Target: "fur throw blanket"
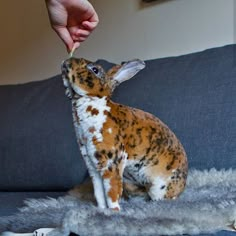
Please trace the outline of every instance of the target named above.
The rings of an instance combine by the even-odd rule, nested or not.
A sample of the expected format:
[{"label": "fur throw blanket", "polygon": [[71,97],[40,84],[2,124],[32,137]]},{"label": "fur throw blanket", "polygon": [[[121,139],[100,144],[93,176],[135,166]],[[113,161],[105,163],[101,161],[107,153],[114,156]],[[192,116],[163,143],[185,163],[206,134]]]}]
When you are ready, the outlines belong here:
[{"label": "fur throw blanket", "polygon": [[121,199],[121,211],[117,213],[108,209],[104,210],[97,208],[92,195],[85,191],[76,189],[70,192],[70,195],[64,196],[57,199],[33,199],[25,201],[26,206],[20,209],[18,214],[8,217],[4,217],[0,218],[0,232],[6,231],[23,232],[33,232],[35,229],[44,227],[57,228],[48,234],[48,236],[65,236],[72,232],[81,235],[164,235],[188,234],[215,233],[222,230],[236,230],[236,170],[223,170],[219,171],[212,169],[208,171],[200,171],[194,170],[190,171],[186,189],[182,195],[176,200],[166,200],[154,202],[145,200],[140,198],[133,198],[129,200]]}]

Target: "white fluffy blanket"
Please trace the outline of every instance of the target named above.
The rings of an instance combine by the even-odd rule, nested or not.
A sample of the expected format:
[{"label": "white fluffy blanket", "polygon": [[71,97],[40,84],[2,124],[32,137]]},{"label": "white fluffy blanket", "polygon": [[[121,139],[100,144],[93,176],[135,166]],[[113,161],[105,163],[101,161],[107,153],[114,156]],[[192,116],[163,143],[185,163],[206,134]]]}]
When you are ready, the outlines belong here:
[{"label": "white fluffy blanket", "polygon": [[31,232],[38,228],[45,227],[57,227],[48,236],[62,236],[69,235],[69,231],[81,235],[164,235],[214,233],[223,230],[234,230],[236,217],[236,170],[224,170],[218,171],[214,169],[209,171],[200,171],[194,170],[190,171],[186,189],[182,195],[176,200],[166,200],[155,202],[137,198],[132,199],[128,201],[122,200],[121,203],[122,210],[118,213],[112,211],[108,209],[104,210],[99,209],[89,197],[80,196],[79,198],[74,196],[66,196],[55,199],[50,198],[46,199],[32,199],[25,202],[26,206],[18,211],[20,212],[13,216],[0,218],[0,232],[7,230],[18,232]]}]

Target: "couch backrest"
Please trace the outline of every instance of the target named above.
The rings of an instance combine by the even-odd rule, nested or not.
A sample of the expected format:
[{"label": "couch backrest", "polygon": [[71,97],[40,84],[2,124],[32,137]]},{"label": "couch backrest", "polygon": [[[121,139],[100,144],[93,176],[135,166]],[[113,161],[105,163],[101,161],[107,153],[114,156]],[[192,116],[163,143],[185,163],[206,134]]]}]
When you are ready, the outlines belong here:
[{"label": "couch backrest", "polygon": [[176,57],[146,61],[146,68],[137,74],[136,78],[120,85],[116,92],[116,100],[120,102],[146,110],[156,115],[162,120],[174,131],[181,141],[185,148],[188,155],[189,164],[190,168],[207,169],[214,167],[218,169],[225,168],[236,168],[236,56],[236,45],[231,45],[223,47],[216,48],[197,53]]},{"label": "couch backrest", "polygon": [[71,107],[70,102],[64,94],[64,89],[60,75],[44,81],[30,83],[21,85],[5,86],[0,86],[0,107],[1,111],[0,122],[0,190],[48,190],[46,189],[57,190],[66,189],[74,184],[79,183],[86,176],[86,167],[80,156],[74,133],[71,115]]},{"label": "couch backrest", "polygon": [[[236,167],[236,84],[236,65],[234,59],[234,53],[236,46],[231,45],[224,47],[207,50],[203,52],[177,57],[146,61],[146,68],[129,81],[120,85],[114,95],[114,101],[145,110],[154,114],[166,123],[178,136],[185,148],[188,155],[190,168],[207,169],[214,167],[218,169]],[[60,75],[47,80],[20,85],[0,86],[0,190],[60,190],[67,189],[83,181],[87,174],[86,168],[79,151],[76,140],[72,122],[70,101],[65,97]],[[111,63],[102,60],[98,61],[107,68],[111,67]]]}]

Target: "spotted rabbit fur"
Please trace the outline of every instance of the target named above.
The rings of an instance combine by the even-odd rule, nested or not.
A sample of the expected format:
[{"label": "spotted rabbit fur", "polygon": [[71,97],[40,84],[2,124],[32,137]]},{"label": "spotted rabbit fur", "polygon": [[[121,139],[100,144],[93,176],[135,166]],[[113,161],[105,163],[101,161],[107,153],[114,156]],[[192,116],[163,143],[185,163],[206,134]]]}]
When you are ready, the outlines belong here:
[{"label": "spotted rabbit fur", "polygon": [[114,210],[120,210],[119,200],[123,192],[129,195],[144,192],[153,200],[168,199],[174,199],[183,191],[186,183],[187,173],[187,161],[186,154],[181,144],[174,134],[162,121],[150,114],[140,110],[112,102],[111,97],[112,93],[116,86],[122,82],[131,78],[139,71],[145,67],[144,61],[138,60],[130,61],[121,65],[117,65],[113,67],[107,72],[99,65],[84,59],[70,58],[62,63],[62,74],[67,96],[72,100],[73,119],[77,138],[83,158],[86,164],[93,183],[95,197],[97,201],[98,206],[102,208],[110,208]]}]

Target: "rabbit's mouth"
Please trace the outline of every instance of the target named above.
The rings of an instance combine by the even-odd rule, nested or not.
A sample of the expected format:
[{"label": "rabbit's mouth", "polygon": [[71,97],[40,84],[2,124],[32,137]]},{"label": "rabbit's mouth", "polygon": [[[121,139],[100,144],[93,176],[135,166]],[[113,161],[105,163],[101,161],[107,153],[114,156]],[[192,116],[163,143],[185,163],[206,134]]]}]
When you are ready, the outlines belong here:
[{"label": "rabbit's mouth", "polygon": [[61,69],[63,82],[64,86],[66,89],[66,91],[65,92],[68,97],[71,98],[74,96],[74,92],[70,82],[69,80],[68,73],[69,75],[68,60],[66,60],[62,62]]},{"label": "rabbit's mouth", "polygon": [[66,76],[62,74],[62,77],[64,86],[66,89],[65,93],[67,94],[65,95],[71,99],[74,95],[74,90],[73,90],[71,85],[69,81]]},{"label": "rabbit's mouth", "polygon": [[62,75],[67,75],[69,72],[69,64],[68,60],[64,60],[61,65],[61,69]]},{"label": "rabbit's mouth", "polygon": [[64,67],[64,66],[63,64],[61,70],[62,73],[62,77],[64,86],[67,88],[71,87],[68,76],[68,69]]}]

